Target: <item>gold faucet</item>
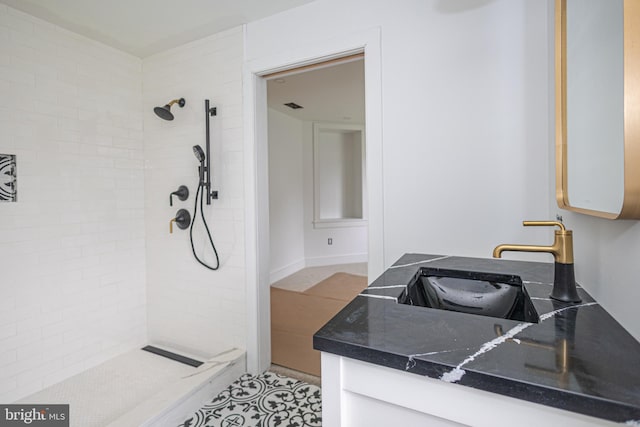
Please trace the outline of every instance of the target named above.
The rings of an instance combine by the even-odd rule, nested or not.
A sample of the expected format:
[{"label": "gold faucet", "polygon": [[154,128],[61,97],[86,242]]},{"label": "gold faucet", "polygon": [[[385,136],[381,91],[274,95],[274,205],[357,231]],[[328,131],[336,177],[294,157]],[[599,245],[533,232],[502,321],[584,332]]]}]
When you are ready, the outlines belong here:
[{"label": "gold faucet", "polygon": [[561,230],[555,230],[555,237],[553,245],[549,246],[525,245],[517,245],[505,244],[497,246],[493,252],[493,258],[500,258],[503,251],[536,252],[547,252],[553,254],[555,261],[565,264],[573,264],[573,247],[572,230],[567,230],[561,222],[553,221],[523,221],[523,226],[558,226]]},{"label": "gold faucet", "polygon": [[554,243],[550,246],[505,244],[495,247],[493,254],[493,258],[501,258],[502,252],[507,251],[530,252],[543,252],[550,253],[554,256],[555,264],[554,286],[550,297],[559,301],[576,303],[581,301],[576,289],[574,269],[573,246],[572,230],[567,230],[561,222],[555,221],[523,221],[523,226],[557,226],[561,229],[555,231]]}]

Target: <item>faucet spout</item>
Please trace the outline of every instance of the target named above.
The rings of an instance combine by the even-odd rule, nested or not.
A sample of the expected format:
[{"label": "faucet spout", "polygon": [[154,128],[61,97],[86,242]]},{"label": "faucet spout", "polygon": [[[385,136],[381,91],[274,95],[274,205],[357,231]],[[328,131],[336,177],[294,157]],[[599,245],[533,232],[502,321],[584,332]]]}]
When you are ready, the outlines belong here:
[{"label": "faucet spout", "polygon": [[576,289],[574,269],[573,244],[572,231],[566,229],[562,223],[553,221],[523,221],[523,226],[557,226],[561,229],[555,231],[554,243],[550,246],[505,244],[499,245],[494,248],[493,253],[493,258],[501,258],[503,252],[507,251],[524,252],[541,252],[553,254],[555,263],[554,280],[554,286],[550,298],[565,302],[577,303],[581,301]]},{"label": "faucet spout", "polygon": [[503,252],[544,252],[553,254],[555,259],[560,255],[559,251],[553,246],[526,245],[503,244],[496,247],[493,252],[493,258],[501,258]]}]

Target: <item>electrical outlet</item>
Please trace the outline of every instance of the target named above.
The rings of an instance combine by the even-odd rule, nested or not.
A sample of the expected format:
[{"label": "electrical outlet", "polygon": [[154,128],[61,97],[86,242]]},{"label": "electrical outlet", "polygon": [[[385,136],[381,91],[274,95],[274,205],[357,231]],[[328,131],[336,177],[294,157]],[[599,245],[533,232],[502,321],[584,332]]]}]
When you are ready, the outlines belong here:
[{"label": "electrical outlet", "polygon": [[332,238],[328,238],[328,245],[332,245],[333,241],[333,240]]}]

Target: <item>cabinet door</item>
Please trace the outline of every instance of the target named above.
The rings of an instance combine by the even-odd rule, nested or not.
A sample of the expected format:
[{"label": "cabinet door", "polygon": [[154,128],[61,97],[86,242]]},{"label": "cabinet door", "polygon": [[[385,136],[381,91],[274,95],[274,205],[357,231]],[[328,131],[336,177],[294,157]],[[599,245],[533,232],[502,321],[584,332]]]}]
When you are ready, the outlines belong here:
[{"label": "cabinet door", "polygon": [[354,427],[377,427],[400,426],[418,426],[441,427],[460,427],[466,425],[451,421],[375,399],[371,398],[355,393],[348,392],[344,394],[345,400],[345,407],[349,408],[345,415],[345,421],[344,425]]}]

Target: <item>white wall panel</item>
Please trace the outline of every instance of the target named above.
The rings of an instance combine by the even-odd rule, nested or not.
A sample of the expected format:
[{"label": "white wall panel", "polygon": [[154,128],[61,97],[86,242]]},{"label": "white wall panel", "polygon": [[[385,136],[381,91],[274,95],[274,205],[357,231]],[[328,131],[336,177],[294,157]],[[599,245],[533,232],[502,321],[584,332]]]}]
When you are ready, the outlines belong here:
[{"label": "white wall panel", "polygon": [[5,101],[0,108],[0,153],[18,155],[18,202],[0,204],[0,402],[11,402],[140,345],[146,341],[145,237],[143,204],[144,188],[140,60],[0,4],[0,94]]},{"label": "white wall panel", "polygon": [[[244,257],[244,187],[241,76],[243,53],[243,36],[241,28],[235,28],[143,59],[143,103],[145,162],[145,212],[149,341],[155,344],[208,357],[233,347],[244,348],[246,335]],[[194,203],[198,180],[198,162],[191,151],[194,145],[205,147],[205,98],[217,109],[217,116],[211,118],[211,144],[212,190],[219,190],[219,199],[204,207],[205,215],[220,257],[220,269],[212,272],[198,264],[193,255],[189,240],[189,231],[176,229],[169,235],[169,222],[180,208],[188,209],[193,216]],[[213,253],[208,243],[199,213],[194,233],[196,252],[208,263],[215,264]],[[173,107],[174,121],[163,121],[153,114],[153,108],[181,96],[186,100],[185,108]],[[174,207],[169,207],[169,194],[181,185],[186,185],[190,191],[189,199],[183,202],[174,197]]]}]

